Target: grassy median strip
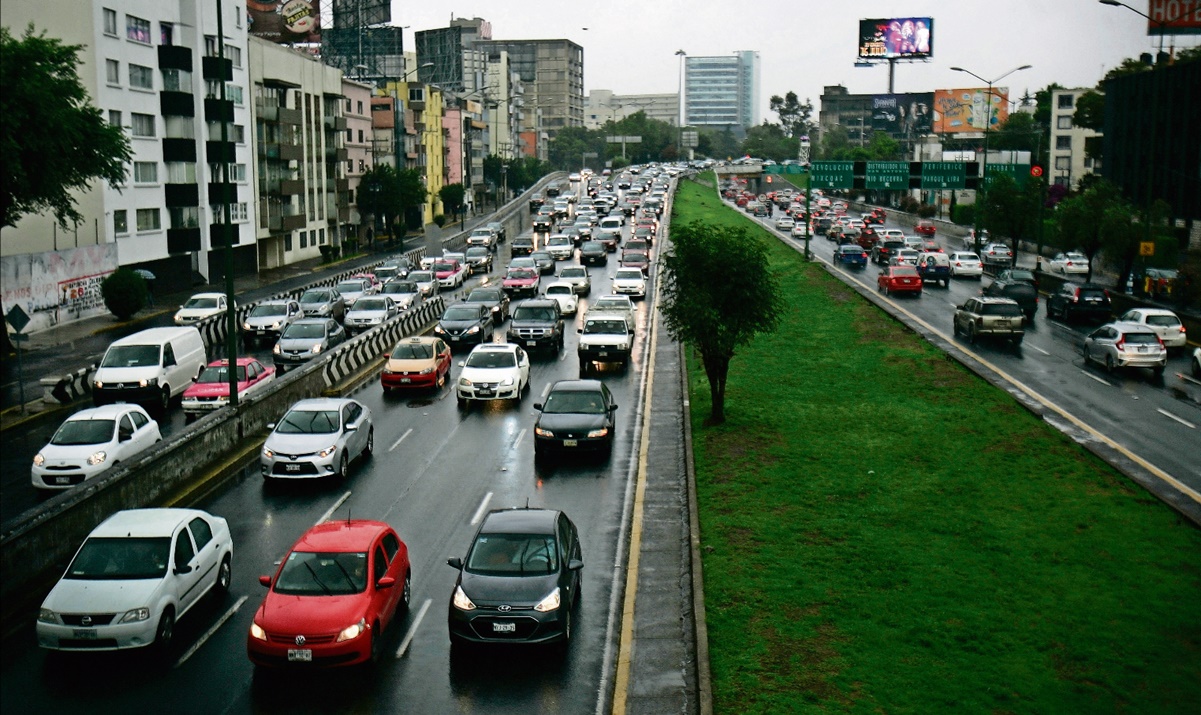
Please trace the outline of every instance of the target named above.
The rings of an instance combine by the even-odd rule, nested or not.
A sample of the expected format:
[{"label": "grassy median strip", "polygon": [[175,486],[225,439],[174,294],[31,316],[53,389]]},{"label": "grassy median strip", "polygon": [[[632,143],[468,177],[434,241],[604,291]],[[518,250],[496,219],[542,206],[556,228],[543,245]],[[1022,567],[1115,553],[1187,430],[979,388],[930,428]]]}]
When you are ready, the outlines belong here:
[{"label": "grassy median strip", "polygon": [[[1196,713],[1201,694],[1201,533],[1149,494],[895,321],[816,265],[804,265],[797,255],[763,230],[789,311],[779,330],[740,351],[730,366],[725,425],[708,428],[709,386],[695,354],[688,361],[715,713],[875,712],[896,713]],[[748,219],[720,204],[711,188],[682,181],[673,221],[743,222]]]}]

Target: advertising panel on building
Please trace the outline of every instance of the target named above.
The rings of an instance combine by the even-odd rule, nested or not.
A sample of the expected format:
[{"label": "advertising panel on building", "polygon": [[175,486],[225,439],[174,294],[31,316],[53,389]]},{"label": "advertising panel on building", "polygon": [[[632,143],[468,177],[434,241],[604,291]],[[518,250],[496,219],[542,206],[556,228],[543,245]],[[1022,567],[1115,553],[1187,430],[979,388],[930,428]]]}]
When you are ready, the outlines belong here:
[{"label": "advertising panel on building", "polygon": [[872,100],[872,130],[890,133],[895,136],[922,136],[930,133],[932,129],[934,93],[911,93],[909,94],[891,94],[873,95]]},{"label": "advertising panel on building", "polygon": [[938,90],[934,91],[933,122],[933,133],[941,133],[984,132],[986,126],[991,130],[997,130],[1009,117],[1008,87],[994,87],[991,91],[991,102],[988,88]]},{"label": "advertising panel on building", "polygon": [[320,32],[319,0],[247,0],[247,8],[249,27],[249,33],[269,41],[280,43],[320,43]]},{"label": "advertising panel on building", "polygon": [[933,19],[928,17],[911,17],[907,18],[871,19],[860,20],[858,57],[870,59],[924,58],[932,56],[933,38]]},{"label": "advertising panel on building", "polygon": [[1149,0],[1147,35],[1176,35],[1201,34],[1201,0]]}]

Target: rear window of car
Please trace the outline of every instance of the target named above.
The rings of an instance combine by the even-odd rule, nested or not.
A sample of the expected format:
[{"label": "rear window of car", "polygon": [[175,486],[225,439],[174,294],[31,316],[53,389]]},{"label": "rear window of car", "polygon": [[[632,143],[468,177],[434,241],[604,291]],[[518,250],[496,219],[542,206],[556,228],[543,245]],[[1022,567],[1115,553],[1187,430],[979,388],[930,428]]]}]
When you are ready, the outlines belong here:
[{"label": "rear window of car", "polygon": [[1124,333],[1123,339],[1125,343],[1130,344],[1144,345],[1151,344],[1156,344],[1160,341],[1154,333],[1132,332]]},{"label": "rear window of car", "polygon": [[1107,297],[1106,293],[1102,290],[1094,289],[1081,289],[1079,292],[1079,297],[1087,299],[1096,299],[1105,300]]},{"label": "rear window of car", "polygon": [[984,315],[1008,317],[1019,317],[1022,315],[1020,307],[1017,305],[1006,303],[1001,304],[986,304],[982,306],[981,313]]},{"label": "rear window of car", "polygon": [[1173,315],[1151,315],[1147,317],[1146,322],[1148,325],[1165,327],[1178,326],[1180,322],[1179,318]]}]

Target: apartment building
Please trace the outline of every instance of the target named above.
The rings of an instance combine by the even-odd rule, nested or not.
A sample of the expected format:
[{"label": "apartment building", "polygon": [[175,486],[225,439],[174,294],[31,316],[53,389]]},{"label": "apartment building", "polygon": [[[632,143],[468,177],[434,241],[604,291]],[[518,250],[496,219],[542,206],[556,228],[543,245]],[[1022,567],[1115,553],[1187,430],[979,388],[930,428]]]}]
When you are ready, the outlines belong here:
[{"label": "apartment building", "polygon": [[1053,90],[1051,100],[1051,128],[1048,176],[1051,183],[1073,189],[1077,188],[1082,177],[1087,174],[1100,173],[1099,162],[1086,155],[1086,143],[1092,138],[1101,136],[1098,132],[1075,125],[1073,118],[1076,108],[1076,102],[1087,89],[1083,88]]},{"label": "apartment building", "polygon": [[359,189],[362,176],[373,166],[372,153],[373,130],[371,109],[372,89],[371,85],[343,77],[342,92],[345,103],[343,111],[346,122],[344,145],[347,151],[347,156],[344,176],[347,181],[347,200],[349,204],[349,220],[341,224],[341,232],[345,240],[356,239],[361,243],[367,239],[366,228],[358,206]]}]

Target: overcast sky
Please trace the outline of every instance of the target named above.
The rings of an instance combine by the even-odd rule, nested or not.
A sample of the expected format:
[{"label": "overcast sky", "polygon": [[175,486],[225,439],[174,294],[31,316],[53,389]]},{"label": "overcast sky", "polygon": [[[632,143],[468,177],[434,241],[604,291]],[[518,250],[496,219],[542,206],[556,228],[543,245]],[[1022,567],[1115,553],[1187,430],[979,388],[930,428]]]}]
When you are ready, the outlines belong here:
[{"label": "overcast sky", "polygon": [[[777,119],[768,109],[769,97],[792,91],[813,101],[816,112],[824,85],[844,84],[851,93],[887,93],[887,63],[867,68],[855,68],[859,19],[926,16],[934,18],[933,57],[927,62],[897,62],[894,89],[897,93],[984,86],[967,75],[949,69],[957,65],[990,80],[1026,63],[1034,67],[1006,78],[998,86],[1009,86],[1012,100],[1056,82],[1067,87],[1090,87],[1122,60],[1157,48],[1158,39],[1146,36],[1146,20],[1128,9],[1102,5],[1096,0],[841,0],[790,0],[748,3],[735,0],[599,0],[592,2],[533,0],[452,0],[446,3],[392,2],[393,24],[411,26],[405,33],[405,50],[413,51],[413,31],[447,26],[452,17],[482,18],[490,22],[494,39],[569,39],[584,47],[584,92],[604,88],[619,94],[675,93],[679,84],[679,49],[693,56],[718,56],[749,49],[760,52],[761,119]],[[1178,48],[1198,45],[1201,37],[1174,37]],[[1127,4],[1147,12],[1147,0],[1127,0]],[[1174,38],[1165,38],[1165,50]]]}]

